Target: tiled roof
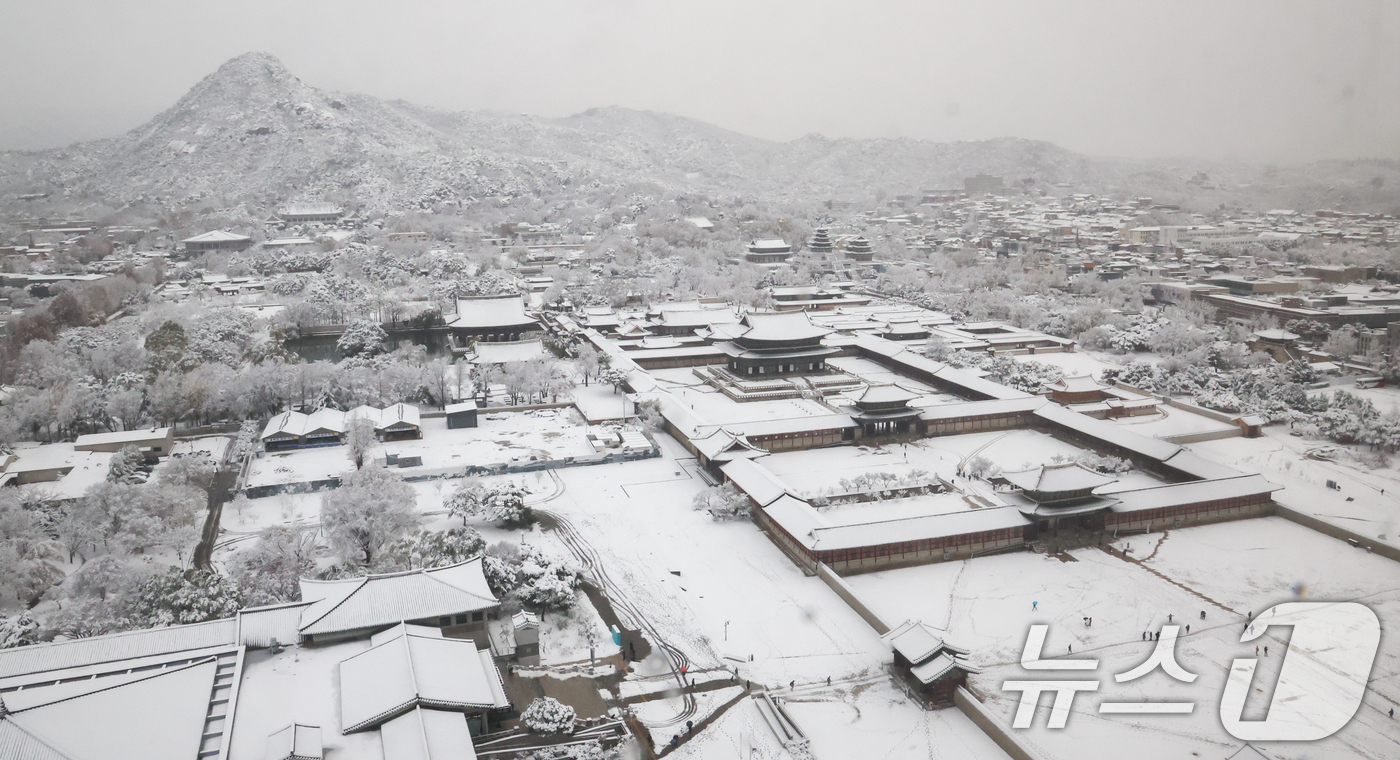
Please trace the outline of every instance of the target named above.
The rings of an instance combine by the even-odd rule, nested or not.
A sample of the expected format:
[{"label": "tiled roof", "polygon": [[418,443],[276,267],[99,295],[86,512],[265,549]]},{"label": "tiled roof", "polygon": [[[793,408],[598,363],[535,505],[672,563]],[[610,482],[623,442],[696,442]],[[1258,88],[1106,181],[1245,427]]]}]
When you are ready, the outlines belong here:
[{"label": "tiled roof", "polygon": [[487,588],[479,557],[457,565],[433,570],[419,570],[334,581],[301,580],[303,600],[316,600],[303,612],[301,630],[302,636],[321,635],[390,625],[407,620],[416,620],[493,608],[500,604]]},{"label": "tiled roof", "polygon": [[511,327],[536,323],[534,319],[525,314],[523,301],[520,295],[473,298],[458,298],[457,303],[457,314],[447,324],[452,327],[471,328]]},{"label": "tiled roof", "polygon": [[141,630],[55,643],[25,646],[0,651],[0,678],[182,651],[186,651],[236,643],[237,622],[234,618],[195,624]]},{"label": "tiled roof", "polygon": [[1086,490],[1114,483],[1115,479],[1094,472],[1074,463],[1046,465],[1027,470],[1002,472],[1002,477],[1012,484],[1026,491],[1051,493]]},{"label": "tiled roof", "polygon": [[502,709],[511,706],[489,650],[479,650],[471,639],[445,639],[437,629],[406,625],[400,625],[374,637],[371,649],[342,661],[339,667],[343,733],[372,729],[421,705],[443,710]]}]

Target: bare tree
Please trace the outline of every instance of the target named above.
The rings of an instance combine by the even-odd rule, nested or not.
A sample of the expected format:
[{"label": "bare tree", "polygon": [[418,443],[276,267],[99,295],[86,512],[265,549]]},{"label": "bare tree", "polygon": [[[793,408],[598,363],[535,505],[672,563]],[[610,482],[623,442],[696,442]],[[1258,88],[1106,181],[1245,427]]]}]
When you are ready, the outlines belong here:
[{"label": "bare tree", "polygon": [[369,453],[376,441],[375,430],[373,421],[363,417],[357,417],[350,420],[346,434],[346,452],[358,471],[363,468]]}]

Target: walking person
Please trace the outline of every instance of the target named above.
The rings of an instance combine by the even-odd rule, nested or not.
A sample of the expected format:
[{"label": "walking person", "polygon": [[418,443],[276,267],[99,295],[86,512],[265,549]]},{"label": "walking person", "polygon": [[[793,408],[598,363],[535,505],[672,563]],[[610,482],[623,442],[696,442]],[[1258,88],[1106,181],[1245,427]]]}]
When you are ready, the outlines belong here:
[{"label": "walking person", "polygon": [[1168,618],[1170,624],[1173,620],[1173,615],[1169,613]]},{"label": "walking person", "polygon": [[1033,611],[1037,610],[1038,608],[1038,601],[1033,601],[1032,606],[1033,604]]},{"label": "walking person", "polygon": [[1190,628],[1189,624],[1185,626],[1185,631],[1188,635],[1190,632]]},{"label": "walking person", "polygon": [[1206,617],[1206,612],[1207,611],[1203,610],[1200,613],[1200,619],[1204,620]]},{"label": "walking person", "polygon": [[1268,654],[1269,648],[1266,644],[1264,647],[1264,654],[1267,658]]}]

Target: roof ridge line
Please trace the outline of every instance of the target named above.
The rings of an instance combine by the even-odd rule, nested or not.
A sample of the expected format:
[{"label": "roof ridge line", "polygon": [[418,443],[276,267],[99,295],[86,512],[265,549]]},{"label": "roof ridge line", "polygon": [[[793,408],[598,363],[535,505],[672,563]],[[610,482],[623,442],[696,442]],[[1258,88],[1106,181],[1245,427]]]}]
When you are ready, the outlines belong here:
[{"label": "roof ridge line", "polygon": [[359,578],[360,582],[356,587],[337,602],[316,618],[298,626],[299,631],[307,628],[322,620],[333,611],[337,609],[362,589],[368,581],[369,575]]},{"label": "roof ridge line", "polygon": [[[422,573],[430,579],[455,590],[457,590],[484,601],[494,601],[500,603],[499,599],[488,599],[468,589],[466,589],[436,577],[426,570]],[[445,566],[445,568],[435,568],[435,570],[440,569],[444,569],[447,567],[456,567],[467,563],[463,562],[455,565]]]},{"label": "roof ridge line", "polygon": [[58,704],[106,692],[172,674],[217,661],[218,655],[209,655],[205,657],[174,668],[163,669],[159,672],[144,677],[77,695],[73,695],[45,703],[32,705],[28,707],[9,711],[12,715]]}]

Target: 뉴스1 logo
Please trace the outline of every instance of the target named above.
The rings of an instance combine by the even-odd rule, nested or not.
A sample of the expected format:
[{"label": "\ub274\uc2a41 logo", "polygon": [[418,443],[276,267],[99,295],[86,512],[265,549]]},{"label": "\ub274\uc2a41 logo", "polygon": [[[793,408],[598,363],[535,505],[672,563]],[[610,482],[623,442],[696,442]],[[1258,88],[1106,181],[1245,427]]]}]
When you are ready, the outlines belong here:
[{"label": "\ub274\uc2a41 logo", "polygon": [[[1241,644],[1259,638],[1269,626],[1291,626],[1293,630],[1265,720],[1243,720],[1246,699],[1254,683],[1257,658],[1234,659],[1220,702],[1220,717],[1226,732],[1244,741],[1312,741],[1330,736],[1346,725],[1360,707],[1380,640],[1380,621],[1369,607],[1355,602],[1293,602],[1276,605],[1257,616],[1241,636]],[[1056,693],[1046,727],[1054,729],[1064,728],[1075,695],[1081,691],[1098,691],[1099,680],[1090,679],[1032,681],[1022,680],[1005,681],[1001,689],[1021,693],[1012,725],[1018,729],[1030,728],[1039,697],[1047,690]],[[1135,668],[1113,676],[1118,683],[1136,680],[1158,668],[1176,680],[1192,684],[1198,677],[1176,662],[1175,646],[1180,626],[1164,625],[1150,656]],[[1078,671],[1098,669],[1098,659],[1040,659],[1049,626],[1038,623],[1030,628],[1020,663],[1025,670]],[[1184,714],[1194,712],[1195,702],[1102,702],[1099,714]]]}]

